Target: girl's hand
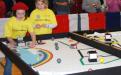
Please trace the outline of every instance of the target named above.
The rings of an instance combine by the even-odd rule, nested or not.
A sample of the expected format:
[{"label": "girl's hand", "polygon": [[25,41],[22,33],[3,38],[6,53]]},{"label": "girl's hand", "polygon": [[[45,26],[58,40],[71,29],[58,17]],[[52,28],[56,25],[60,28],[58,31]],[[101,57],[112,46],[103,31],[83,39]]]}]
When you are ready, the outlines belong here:
[{"label": "girl's hand", "polygon": [[69,4],[67,2],[63,2],[62,4],[63,6],[67,6]]},{"label": "girl's hand", "polygon": [[42,27],[41,26],[40,24],[36,24],[35,27],[36,28],[38,29]]},{"label": "girl's hand", "polygon": [[37,28],[38,29],[42,27],[45,27],[44,23],[43,25],[37,24],[36,23],[35,28]]},{"label": "girl's hand", "polygon": [[34,48],[36,45],[37,44],[33,42],[31,43],[30,43],[29,47],[32,48]]},{"label": "girl's hand", "polygon": [[10,42],[9,44],[8,42],[8,47],[11,48],[16,48],[17,45],[16,42]]},{"label": "girl's hand", "polygon": [[8,42],[8,47],[13,48],[14,48],[18,45],[17,44],[13,39],[9,38],[8,38],[9,44]]}]

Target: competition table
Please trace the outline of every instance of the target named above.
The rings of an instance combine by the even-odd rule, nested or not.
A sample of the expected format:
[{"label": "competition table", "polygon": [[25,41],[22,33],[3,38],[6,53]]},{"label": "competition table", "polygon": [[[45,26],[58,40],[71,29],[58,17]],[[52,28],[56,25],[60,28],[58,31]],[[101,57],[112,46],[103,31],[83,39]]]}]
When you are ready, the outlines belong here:
[{"label": "competition table", "polygon": [[[5,55],[14,63],[16,64],[21,71],[23,73],[26,75],[107,75],[108,74],[112,75],[117,74],[115,75],[120,75],[121,71],[121,58],[120,60],[121,55],[121,51],[118,49],[104,45],[98,43],[85,38],[86,37],[75,35],[77,34],[69,33],[64,33],[60,34],[56,34],[48,35],[37,36],[37,40],[42,40],[43,44],[39,44],[34,48],[29,48],[28,46],[24,47],[19,47],[12,49],[8,48],[6,44],[2,41],[6,41],[2,39],[2,40],[0,43],[0,48]],[[89,62],[88,60],[89,56],[88,52],[91,51],[96,51],[98,56],[97,61],[98,62]],[[29,37],[25,37],[24,40],[25,42],[29,42],[31,40]],[[104,62],[102,63],[100,63],[100,58],[104,57]],[[76,44],[76,47],[72,46],[72,44]],[[114,52],[115,53],[110,53],[112,52]],[[108,51],[109,53],[107,53]]]},{"label": "competition table", "polygon": [[[113,29],[109,30],[102,30],[90,31],[76,32],[74,33],[87,37],[85,38],[89,38],[93,40],[93,41],[97,41],[101,43],[107,44],[105,41],[105,35],[108,31],[109,34],[111,34],[111,39],[112,43],[110,45],[111,47],[120,48],[121,50],[121,38],[120,40],[121,36],[121,29]],[[108,45],[109,45],[109,44],[108,43]]]}]

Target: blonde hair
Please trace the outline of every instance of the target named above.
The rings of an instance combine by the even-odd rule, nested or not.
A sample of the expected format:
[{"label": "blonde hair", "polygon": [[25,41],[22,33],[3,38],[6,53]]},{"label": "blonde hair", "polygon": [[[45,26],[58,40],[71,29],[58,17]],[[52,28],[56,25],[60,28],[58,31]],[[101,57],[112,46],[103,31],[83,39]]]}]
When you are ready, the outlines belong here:
[{"label": "blonde hair", "polygon": [[40,1],[44,3],[45,4],[45,8],[48,8],[48,0],[36,0],[35,4]]}]

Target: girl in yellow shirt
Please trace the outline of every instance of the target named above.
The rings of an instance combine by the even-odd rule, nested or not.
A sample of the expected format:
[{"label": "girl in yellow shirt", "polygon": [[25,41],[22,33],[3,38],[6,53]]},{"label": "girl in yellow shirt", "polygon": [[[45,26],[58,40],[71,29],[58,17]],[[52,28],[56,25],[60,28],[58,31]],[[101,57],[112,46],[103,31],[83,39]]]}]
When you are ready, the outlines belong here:
[{"label": "girl in yellow shirt", "polygon": [[14,5],[12,9],[15,11],[15,16],[11,17],[8,21],[5,26],[5,35],[4,33],[5,36],[8,40],[11,46],[15,46],[16,42],[12,39],[17,39],[19,37],[24,37],[25,36],[27,31],[30,33],[32,39],[32,43],[31,46],[35,44],[36,39],[34,34],[33,31],[33,27],[31,25],[33,24],[29,21],[30,20],[26,18],[25,13],[26,15],[26,10],[28,10],[28,8],[24,3],[20,2],[18,3],[15,5]]},{"label": "girl in yellow shirt", "polygon": [[[19,2],[15,4],[12,8],[13,11],[15,11],[15,16],[11,17],[8,21],[5,26],[5,34],[4,34],[7,39],[8,39],[10,47],[14,47],[16,44],[16,42],[12,39],[17,39],[19,37],[24,37],[27,31],[30,33],[32,40],[32,42],[30,46],[32,47],[36,46],[35,45],[36,38],[33,32],[33,26],[32,28],[30,21],[29,23],[28,18],[27,20],[25,16],[26,14],[27,9],[28,11],[28,6],[21,2]],[[12,72],[12,62],[7,58],[6,57],[6,62],[4,70],[4,75],[13,75],[11,74]]]},{"label": "girl in yellow shirt", "polygon": [[46,0],[36,0],[35,6],[36,4],[36,9],[32,11],[31,15],[30,13],[30,18],[33,23],[33,25],[32,25],[34,29],[34,33],[37,35],[46,34],[51,34],[52,33],[52,29],[56,27],[57,25],[56,19],[54,14],[52,10],[48,9],[48,1]]}]

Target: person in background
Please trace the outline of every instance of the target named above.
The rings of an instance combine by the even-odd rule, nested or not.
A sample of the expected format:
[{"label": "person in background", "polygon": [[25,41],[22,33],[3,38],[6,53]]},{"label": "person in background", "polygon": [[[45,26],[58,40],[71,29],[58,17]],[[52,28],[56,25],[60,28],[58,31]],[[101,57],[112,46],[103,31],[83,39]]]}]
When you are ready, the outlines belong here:
[{"label": "person in background", "polygon": [[[30,47],[34,47],[36,42],[36,37],[34,33],[33,32],[33,26],[32,28],[31,23],[26,16],[26,11],[29,9],[27,5],[21,2],[19,2],[15,4],[12,8],[12,9],[14,13],[12,17],[10,18],[9,19],[5,25],[5,30],[4,35],[6,39],[7,37],[7,39],[9,43],[10,44],[8,44],[10,48],[16,47],[17,44],[15,40],[13,39],[16,39],[20,37],[22,37],[23,38],[26,34],[27,30],[30,34],[32,39],[32,43],[30,43]],[[6,62],[4,70],[4,75],[12,75],[12,63],[9,59],[9,58],[6,57]]]},{"label": "person in background", "polygon": [[56,12],[58,14],[69,14],[70,13],[69,6],[70,8],[68,0],[53,0],[53,4]]},{"label": "person in background", "polygon": [[4,1],[2,0],[0,0],[0,18],[4,18],[6,13],[6,5]]},{"label": "person in background", "polygon": [[48,7],[49,9],[53,9],[53,0],[48,0],[49,4]]},{"label": "person in background", "polygon": [[39,1],[41,0],[36,0],[35,5],[36,5],[36,9],[34,9],[30,15],[30,18],[33,23],[34,33],[37,35],[48,34],[52,34],[52,29],[56,27],[57,25],[56,18],[54,12],[52,10],[48,9],[48,1],[47,0]]},{"label": "person in background", "polygon": [[102,12],[106,12],[106,0],[100,0],[101,4],[101,10]]},{"label": "person in background", "polygon": [[83,0],[82,3],[82,10],[85,12],[93,13],[94,12],[101,12],[101,4],[100,0]]},{"label": "person in background", "polygon": [[105,1],[105,5],[107,9],[106,8],[106,12],[120,12],[121,10],[121,0],[105,0],[104,3]]},{"label": "person in background", "polygon": [[30,14],[35,8],[35,0],[22,0],[23,2],[29,6],[28,14],[30,15]]},{"label": "person in background", "polygon": [[16,0],[4,0],[4,1],[6,5],[6,15],[4,16],[9,17],[11,17],[13,15],[12,10],[13,9],[11,9],[14,4],[16,4]]},{"label": "person in background", "polygon": [[80,14],[82,11],[82,0],[73,0],[72,6],[70,8],[70,13],[75,14]]}]

